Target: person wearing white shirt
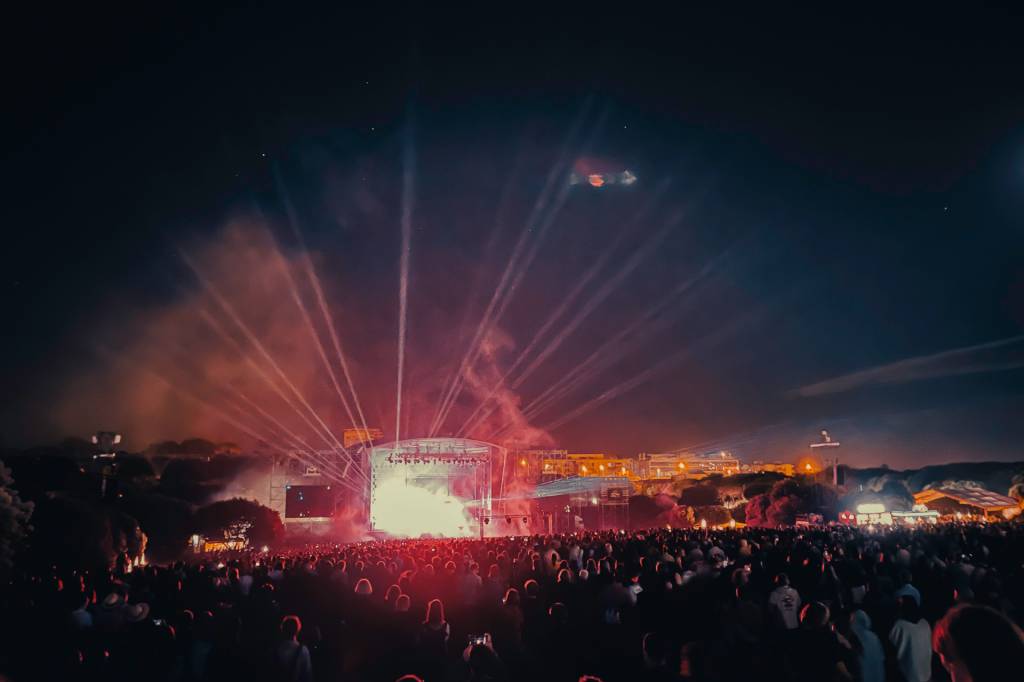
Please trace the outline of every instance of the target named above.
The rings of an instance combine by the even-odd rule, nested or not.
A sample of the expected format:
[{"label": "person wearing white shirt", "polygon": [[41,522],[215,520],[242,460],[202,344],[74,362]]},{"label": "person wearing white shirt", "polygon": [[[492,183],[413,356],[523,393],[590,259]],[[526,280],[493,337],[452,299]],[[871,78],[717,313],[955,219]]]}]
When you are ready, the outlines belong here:
[{"label": "person wearing white shirt", "polygon": [[770,593],[768,601],[778,620],[786,630],[795,630],[799,625],[799,615],[801,607],[801,599],[798,591],[790,586],[788,576],[784,573],[779,573],[775,579],[776,588]]},{"label": "person wearing white shirt", "polygon": [[912,596],[904,596],[899,599],[900,614],[889,633],[889,640],[895,649],[897,665],[903,679],[909,682],[929,682],[932,678],[932,630],[926,619],[921,617],[918,605]]}]

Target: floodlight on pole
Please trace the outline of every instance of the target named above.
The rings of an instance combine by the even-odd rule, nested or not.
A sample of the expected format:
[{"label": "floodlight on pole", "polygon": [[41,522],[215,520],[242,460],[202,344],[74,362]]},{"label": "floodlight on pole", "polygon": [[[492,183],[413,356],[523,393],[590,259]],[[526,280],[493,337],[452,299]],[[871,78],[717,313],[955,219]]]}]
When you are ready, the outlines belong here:
[{"label": "floodlight on pole", "polygon": [[840,442],[832,440],[827,430],[822,430],[821,433],[822,437],[822,441],[810,444],[810,448],[835,447],[840,447]]},{"label": "floodlight on pole", "polygon": [[122,440],[121,434],[113,432],[103,431],[97,431],[91,438],[91,442],[98,447],[97,457],[102,458],[114,458],[116,454],[114,446],[120,444]]},{"label": "floodlight on pole", "polygon": [[[97,448],[97,452],[93,456],[93,460],[114,460],[116,456],[115,446],[121,443],[122,438],[121,434],[107,431],[98,431],[91,437],[91,441]],[[100,494],[101,498],[106,496],[108,479],[113,477],[117,465],[111,461],[109,465],[96,463],[100,476]]]},{"label": "floodlight on pole", "polygon": [[[821,432],[822,440],[817,443],[812,443],[808,446],[813,449],[822,448],[836,448],[840,447],[840,442],[837,441],[833,441],[827,430],[822,430]],[[832,462],[833,470],[833,485],[838,485],[838,457],[836,456]]]}]

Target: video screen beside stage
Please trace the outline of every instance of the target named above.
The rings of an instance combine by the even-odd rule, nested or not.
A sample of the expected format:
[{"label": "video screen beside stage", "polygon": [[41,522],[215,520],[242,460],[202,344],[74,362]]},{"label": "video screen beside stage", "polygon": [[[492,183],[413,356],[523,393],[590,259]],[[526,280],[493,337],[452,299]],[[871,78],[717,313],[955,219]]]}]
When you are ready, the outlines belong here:
[{"label": "video screen beside stage", "polygon": [[305,518],[328,517],[333,515],[335,507],[335,493],[331,486],[317,485],[291,485],[286,489],[285,512],[285,518]]}]

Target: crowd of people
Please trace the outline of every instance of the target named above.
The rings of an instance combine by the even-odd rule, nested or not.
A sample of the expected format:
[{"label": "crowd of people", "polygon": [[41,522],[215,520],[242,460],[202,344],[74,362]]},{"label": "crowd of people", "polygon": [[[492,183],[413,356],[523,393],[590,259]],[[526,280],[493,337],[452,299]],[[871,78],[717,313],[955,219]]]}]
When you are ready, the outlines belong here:
[{"label": "crowd of people", "polygon": [[426,681],[531,680],[787,680],[826,682],[830,680],[983,682],[1018,679],[1024,666],[1024,637],[1016,624],[1024,614],[1024,526],[991,524],[942,526],[872,533],[844,527],[785,529],[604,531],[552,536],[384,541],[314,546],[291,552],[256,552],[227,556],[199,555],[177,563],[93,572],[61,569],[17,575],[4,592],[1,673],[11,680],[62,679],[203,681],[233,679],[302,682],[338,680]]}]

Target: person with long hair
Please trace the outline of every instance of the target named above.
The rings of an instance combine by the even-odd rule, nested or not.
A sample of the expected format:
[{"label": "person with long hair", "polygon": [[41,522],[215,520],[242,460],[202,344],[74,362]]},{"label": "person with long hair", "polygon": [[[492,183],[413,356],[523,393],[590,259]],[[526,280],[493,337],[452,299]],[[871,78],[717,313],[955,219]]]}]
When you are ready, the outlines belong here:
[{"label": "person with long hair", "polygon": [[446,621],[443,602],[435,597],[427,605],[426,612],[417,641],[421,653],[428,657],[443,659],[447,654],[448,640],[450,636],[450,624]]}]

